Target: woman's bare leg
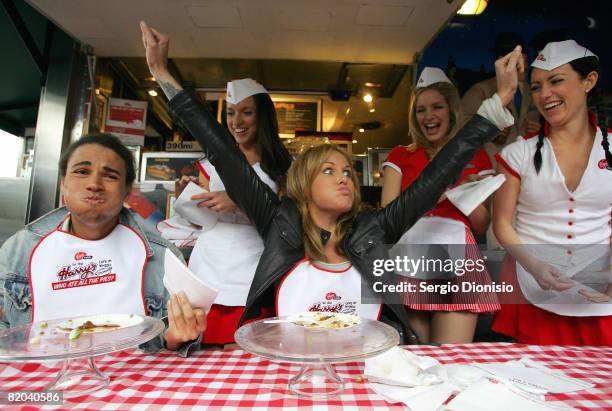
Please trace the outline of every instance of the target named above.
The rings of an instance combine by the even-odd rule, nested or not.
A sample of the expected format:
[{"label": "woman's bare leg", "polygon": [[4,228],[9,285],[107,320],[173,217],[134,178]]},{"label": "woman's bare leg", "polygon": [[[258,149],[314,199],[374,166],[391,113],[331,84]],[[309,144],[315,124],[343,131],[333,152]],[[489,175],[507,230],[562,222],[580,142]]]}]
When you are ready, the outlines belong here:
[{"label": "woman's bare leg", "polygon": [[431,329],[431,342],[439,344],[450,343],[468,343],[473,341],[478,315],[479,314],[468,312],[462,312],[458,311],[454,312],[437,311],[432,314]]}]

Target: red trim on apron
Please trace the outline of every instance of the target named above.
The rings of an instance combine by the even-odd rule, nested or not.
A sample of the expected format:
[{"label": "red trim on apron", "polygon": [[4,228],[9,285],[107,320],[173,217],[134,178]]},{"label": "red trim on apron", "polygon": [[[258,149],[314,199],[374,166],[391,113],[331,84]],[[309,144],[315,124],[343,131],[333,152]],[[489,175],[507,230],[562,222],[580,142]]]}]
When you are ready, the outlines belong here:
[{"label": "red trim on apron", "polygon": [[279,311],[278,308],[279,293],[284,283],[291,274],[304,262],[308,260],[308,257],[304,257],[303,259],[296,263],[292,269],[287,273],[281,281],[279,285],[276,289],[275,296],[275,311],[278,315]]},{"label": "red trim on apron", "polygon": [[197,160],[196,165],[201,173],[202,173],[207,180],[210,181],[210,177],[203,166],[199,160],[198,162]]}]

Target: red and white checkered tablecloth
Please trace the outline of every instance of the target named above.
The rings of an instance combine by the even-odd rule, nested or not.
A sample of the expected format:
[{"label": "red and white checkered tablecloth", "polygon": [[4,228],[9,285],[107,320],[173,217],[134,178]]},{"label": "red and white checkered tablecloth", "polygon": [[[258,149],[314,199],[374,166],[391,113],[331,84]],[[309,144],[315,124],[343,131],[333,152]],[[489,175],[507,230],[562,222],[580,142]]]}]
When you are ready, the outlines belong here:
[{"label": "red and white checkered tablecloth", "polygon": [[[194,353],[190,358],[181,358],[171,353],[147,355],[134,349],[122,352],[96,358],[99,369],[111,377],[111,383],[107,388],[83,397],[65,400],[62,409],[96,410],[151,409],[155,410],[188,409],[238,409],[261,410],[289,409],[294,410],[405,410],[400,404],[390,404],[378,397],[361,379],[363,362],[336,365],[336,370],[346,381],[346,391],[331,399],[313,401],[290,396],[286,390],[287,381],[299,371],[298,365],[271,362],[238,350],[207,350]],[[528,346],[516,344],[492,343],[476,343],[460,345],[447,345],[442,347],[420,346],[405,347],[418,355],[426,355],[434,357],[443,363],[502,362],[526,356],[551,368],[559,370],[570,376],[594,383],[596,387],[570,394],[548,395],[547,401],[559,401],[581,409],[612,410],[612,348],[586,347]],[[0,390],[41,389],[58,372],[54,364],[0,364]]]}]

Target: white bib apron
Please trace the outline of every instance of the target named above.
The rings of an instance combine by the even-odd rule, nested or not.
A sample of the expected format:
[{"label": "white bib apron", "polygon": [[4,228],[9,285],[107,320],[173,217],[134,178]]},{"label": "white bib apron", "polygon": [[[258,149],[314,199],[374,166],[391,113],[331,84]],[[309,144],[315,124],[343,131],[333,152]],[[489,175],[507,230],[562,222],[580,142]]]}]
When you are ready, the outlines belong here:
[{"label": "white bib apron", "polygon": [[146,314],[144,299],[144,275],[147,259],[147,250],[143,239],[133,230],[119,223],[109,235],[102,239],[94,241],[83,239],[71,233],[56,229],[39,241],[32,253],[28,273],[32,299],[32,322],[63,318],[115,313]]},{"label": "white bib apron", "polygon": [[581,290],[605,292],[611,280],[609,254],[594,261],[578,273],[573,272],[558,264],[547,261],[576,282],[576,286],[568,290],[563,291],[549,290],[543,290],[532,275],[525,270],[520,264],[516,262],[517,279],[523,294],[528,301],[538,307],[559,315],[578,317],[591,316],[605,316],[612,315],[612,302],[596,303],[588,300],[577,291]]},{"label": "white bib apron", "polygon": [[[454,261],[461,260],[466,258],[466,241],[468,237],[466,233],[467,228],[463,222],[448,218],[433,216],[425,216],[420,219],[406,232],[405,232],[397,243],[397,247],[393,247],[390,252],[391,256],[406,256],[418,260],[423,256],[427,257],[429,254],[430,245],[438,244],[447,246],[445,249],[448,254],[448,258]],[[426,280],[431,278],[421,273],[416,273],[412,278],[422,279]]]},{"label": "white bib apron", "polygon": [[311,311],[318,311],[351,314],[370,319],[377,320],[380,315],[382,304],[361,304],[361,277],[358,271],[351,265],[344,270],[333,271],[318,267],[309,260],[305,259],[300,262],[286,275],[277,291],[276,310],[278,317]]},{"label": "white bib apron", "polygon": [[[233,212],[219,213],[217,224],[209,230],[205,230],[200,234],[189,259],[188,265],[192,272],[212,287],[218,290],[218,294],[215,300],[215,304],[227,306],[245,306],[249,290],[258,264],[264,249],[264,244],[255,227],[243,211]],[[200,163],[200,168],[208,175],[210,192],[225,191],[223,183],[213,166],[206,159]],[[252,167],[261,180],[276,192],[278,186],[262,169],[260,163],[256,163]]]}]

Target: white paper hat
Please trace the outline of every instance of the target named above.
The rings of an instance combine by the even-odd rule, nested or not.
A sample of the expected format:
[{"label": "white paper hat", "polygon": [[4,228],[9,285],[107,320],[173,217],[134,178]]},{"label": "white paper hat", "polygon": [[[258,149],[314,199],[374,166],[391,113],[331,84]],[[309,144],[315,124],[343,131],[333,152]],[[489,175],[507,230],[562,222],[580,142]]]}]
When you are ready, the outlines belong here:
[{"label": "white paper hat", "polygon": [[260,84],[254,80],[250,78],[246,78],[228,82],[227,85],[226,97],[226,101],[231,104],[237,104],[243,100],[255,94],[264,93],[268,93],[266,89]]},{"label": "white paper hat", "polygon": [[435,83],[443,82],[452,84],[452,83],[442,70],[438,68],[434,67],[425,67],[421,73],[416,85],[416,88],[422,88],[427,87]]},{"label": "white paper hat", "polygon": [[553,42],[548,43],[538,54],[531,66],[549,71],[577,59],[590,56],[598,57],[589,50],[575,42],[574,40],[565,40],[567,41]]}]

